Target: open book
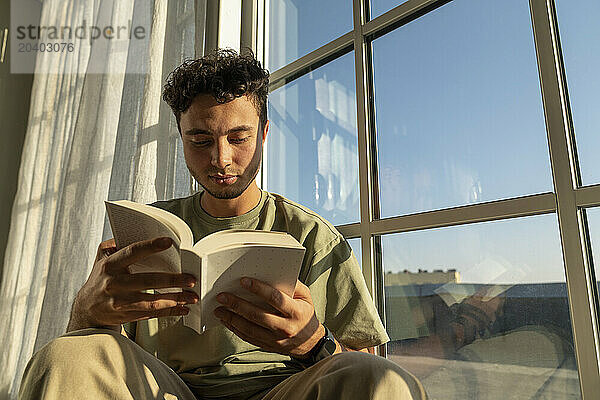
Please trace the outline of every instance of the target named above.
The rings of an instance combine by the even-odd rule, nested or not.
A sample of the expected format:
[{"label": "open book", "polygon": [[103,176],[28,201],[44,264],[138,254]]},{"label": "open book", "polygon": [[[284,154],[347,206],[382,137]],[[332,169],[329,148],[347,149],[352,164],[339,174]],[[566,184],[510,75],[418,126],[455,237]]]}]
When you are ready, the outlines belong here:
[{"label": "open book", "polygon": [[[222,292],[229,292],[268,309],[272,309],[266,302],[241,287],[240,280],[244,276],[258,279],[267,283],[292,297],[305,250],[295,238],[284,232],[279,232],[252,230],[225,230],[208,235],[195,244],[191,229],[182,219],[167,211],[151,206],[124,200],[106,202],[106,208],[114,237],[118,250],[135,242],[160,237],[171,237],[175,245],[167,249],[129,267],[130,273],[157,272],[189,273],[197,277],[197,284],[191,289],[197,293],[200,300],[195,304],[187,304],[190,312],[182,318],[184,325],[201,333],[220,324],[212,311],[220,305],[216,300],[216,295]],[[156,292],[180,292],[180,287],[171,289],[155,289]]]},{"label": "open book", "polygon": [[485,282],[484,284],[474,284],[451,282],[445,284],[434,290],[445,302],[449,306],[461,302],[467,298],[473,296],[479,297],[483,301],[489,301],[494,298],[502,295],[518,282],[522,282],[527,275],[527,265],[516,265],[512,262],[498,255],[487,255],[479,262],[465,269],[466,271],[474,281]]},{"label": "open book", "polygon": [[464,284],[452,282],[442,285],[433,291],[440,296],[448,306],[464,301],[467,297],[476,296],[481,297],[481,301],[487,302],[496,297],[501,295],[515,285],[513,284]]}]

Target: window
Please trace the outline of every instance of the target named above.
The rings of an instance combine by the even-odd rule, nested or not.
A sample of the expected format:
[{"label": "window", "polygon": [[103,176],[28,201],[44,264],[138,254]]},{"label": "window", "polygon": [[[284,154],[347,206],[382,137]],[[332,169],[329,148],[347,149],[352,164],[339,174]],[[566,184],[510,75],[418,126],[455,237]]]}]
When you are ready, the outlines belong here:
[{"label": "window", "polygon": [[348,242],[352,248],[353,252],[357,259],[360,265],[361,263],[362,265],[362,255],[361,244],[360,239],[354,238],[356,239],[349,239]]},{"label": "window", "polygon": [[593,0],[578,1],[576,5],[564,0],[558,0],[556,4],[568,86],[574,130],[576,136],[578,153],[581,166],[581,178],[584,184],[600,183],[600,165],[598,161],[597,153],[600,146],[600,136],[597,131],[600,124],[600,115],[598,111],[600,104],[597,95],[600,91],[600,83],[596,77],[596,73],[600,68],[600,41],[591,39],[600,37],[600,26],[597,22],[600,15],[600,3]]},{"label": "window", "polygon": [[[593,245],[597,239],[595,213],[590,208],[600,206],[600,194],[594,158],[600,143],[592,134],[600,128],[595,113],[593,67],[596,63],[593,16],[598,10],[591,0],[575,5],[565,1],[521,1],[339,0],[326,13],[284,29],[281,7],[293,10],[296,23],[313,11],[313,2],[266,2],[260,47],[272,75],[269,111],[272,122],[263,171],[265,187],[306,205],[338,225],[361,262],[365,277],[392,341],[377,351],[420,377],[432,398],[479,398],[481,394],[513,398],[594,396],[600,389],[598,377],[597,315],[592,254],[585,239],[588,225]],[[580,153],[573,144],[571,109]],[[362,255],[367,249],[373,262],[365,264]],[[578,158],[582,164],[583,187],[579,174]],[[355,111],[347,107],[351,98]]]},{"label": "window", "polygon": [[371,20],[379,16],[402,3],[406,2],[406,0],[371,0],[370,3],[370,12]]},{"label": "window", "polygon": [[349,53],[275,90],[270,94],[268,111],[271,135],[267,138],[267,173],[266,184],[270,190],[286,194],[290,198],[316,211],[334,224],[342,224],[359,221],[358,161],[354,77],[354,53]]},{"label": "window", "polygon": [[[596,263],[600,263],[600,208],[594,208],[586,210],[591,245],[591,249],[593,257]],[[596,283],[599,283],[597,274],[596,276]],[[598,290],[600,291],[600,286],[598,286]]]},{"label": "window", "polygon": [[[502,393],[510,381],[510,397],[532,399],[539,392],[550,398],[579,397],[579,383],[573,347],[572,331],[556,214],[537,216],[387,235],[382,236],[382,259],[384,270],[385,313],[386,327],[391,340],[387,345],[387,357],[407,368],[419,378],[432,398],[483,398],[483,394]],[[457,323],[471,332],[458,344],[453,343]]]},{"label": "window", "polygon": [[377,39],[372,42],[375,107],[381,216],[386,217],[525,195],[552,191],[552,181],[531,23],[527,2],[459,1],[452,2]]},{"label": "window", "polygon": [[272,71],[280,68],[339,36],[352,30],[352,9],[347,0],[331,0],[327,1],[311,0],[269,0],[267,5],[269,38],[268,45],[268,56],[265,65]]}]

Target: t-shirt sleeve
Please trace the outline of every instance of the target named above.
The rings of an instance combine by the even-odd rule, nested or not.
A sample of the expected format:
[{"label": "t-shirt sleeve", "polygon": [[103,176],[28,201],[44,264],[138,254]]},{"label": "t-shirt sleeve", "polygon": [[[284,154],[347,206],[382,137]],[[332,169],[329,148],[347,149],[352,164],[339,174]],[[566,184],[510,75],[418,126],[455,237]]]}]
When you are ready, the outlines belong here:
[{"label": "t-shirt sleeve", "polygon": [[305,283],[310,289],[317,317],[333,334],[340,343],[353,349],[360,349],[386,343],[389,339],[364,280],[361,269],[354,255],[350,246],[344,238],[339,236],[318,250],[312,258],[309,271]]}]

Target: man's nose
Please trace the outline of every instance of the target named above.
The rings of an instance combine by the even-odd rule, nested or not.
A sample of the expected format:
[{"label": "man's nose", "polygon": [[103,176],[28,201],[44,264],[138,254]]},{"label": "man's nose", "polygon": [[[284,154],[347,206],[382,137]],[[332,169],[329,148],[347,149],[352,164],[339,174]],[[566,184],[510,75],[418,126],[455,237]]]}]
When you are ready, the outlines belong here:
[{"label": "man's nose", "polygon": [[228,141],[226,140],[224,141],[218,141],[213,147],[211,158],[211,163],[213,166],[222,170],[224,169],[232,163],[231,155],[232,155],[231,147]]}]

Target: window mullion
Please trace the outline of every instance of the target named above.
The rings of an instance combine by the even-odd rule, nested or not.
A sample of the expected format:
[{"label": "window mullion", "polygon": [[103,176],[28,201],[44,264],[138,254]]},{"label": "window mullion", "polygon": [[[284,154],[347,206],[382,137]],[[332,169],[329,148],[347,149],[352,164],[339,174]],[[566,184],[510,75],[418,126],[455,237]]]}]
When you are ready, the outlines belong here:
[{"label": "window mullion", "polygon": [[370,231],[372,222],[374,218],[373,209],[373,184],[371,156],[370,118],[367,101],[368,97],[368,56],[365,39],[362,33],[362,28],[365,20],[364,16],[365,10],[365,0],[353,0],[353,17],[354,21],[353,38],[355,57],[355,69],[357,112],[359,171],[360,213],[360,230],[363,273],[368,289],[373,297],[375,304],[380,303],[377,289],[382,279],[376,275],[375,255],[375,243]]},{"label": "window mullion", "polygon": [[568,102],[564,69],[560,48],[554,4],[554,0],[530,0],[533,27],[546,123],[554,185],[557,198],[557,208],[569,300],[582,396],[586,399],[591,399],[600,392],[598,326],[595,295],[595,284],[585,245],[582,215],[577,206],[575,188],[578,183],[578,169],[571,125],[569,121]]}]

